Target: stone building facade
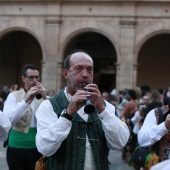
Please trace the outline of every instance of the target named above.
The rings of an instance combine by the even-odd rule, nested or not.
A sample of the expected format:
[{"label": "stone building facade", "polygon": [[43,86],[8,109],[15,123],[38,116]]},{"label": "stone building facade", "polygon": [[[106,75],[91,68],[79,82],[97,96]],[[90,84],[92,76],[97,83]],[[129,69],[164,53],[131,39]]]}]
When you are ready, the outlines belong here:
[{"label": "stone building facade", "polygon": [[94,59],[95,63],[95,67],[94,82],[99,84],[100,89],[110,91],[114,88],[121,90],[125,88],[133,88],[137,86],[148,85],[153,89],[160,87],[167,88],[170,79],[168,75],[170,71],[169,63],[170,59],[170,1],[165,1],[159,0],[155,1],[149,0],[135,1],[93,0],[38,0],[8,0],[6,1],[0,1],[0,86],[9,85],[16,83],[22,86],[20,75],[23,65],[27,63],[32,63],[38,65],[41,69],[41,81],[47,89],[54,89],[57,91],[65,86],[65,82],[62,77],[62,68],[64,59],[73,49],[83,49],[90,53]]}]

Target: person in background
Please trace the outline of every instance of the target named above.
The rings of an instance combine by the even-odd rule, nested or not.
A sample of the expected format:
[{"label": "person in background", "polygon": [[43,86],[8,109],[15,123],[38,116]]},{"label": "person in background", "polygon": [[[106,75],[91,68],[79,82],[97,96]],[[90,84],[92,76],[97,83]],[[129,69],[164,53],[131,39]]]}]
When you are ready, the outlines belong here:
[{"label": "person in background", "polygon": [[165,93],[163,88],[158,88],[158,92],[160,93],[162,103],[163,103],[164,97],[164,93]]},{"label": "person in background", "polygon": [[[145,118],[141,118],[143,119],[140,119],[139,124],[139,130],[140,130],[144,122]],[[139,132],[139,131],[138,130],[138,132]],[[137,142],[138,142],[138,141],[137,140]]]},{"label": "person in background", "polygon": [[129,118],[133,117],[137,107],[138,102],[137,100],[136,91],[134,89],[130,89],[129,91],[128,89],[129,101],[124,105],[124,109],[122,113],[121,114],[121,118],[129,119]]},{"label": "person in background", "polygon": [[138,145],[137,136],[138,133],[140,128],[141,128],[141,119],[145,119],[147,113],[147,109],[145,105],[139,105],[139,107],[135,113],[135,114],[131,119],[132,123],[134,124],[133,131],[134,135],[134,139],[136,142],[136,147]]},{"label": "person in background", "polygon": [[130,99],[128,92],[128,91],[126,88],[125,90],[120,92],[119,95],[119,103],[117,108],[119,111],[119,118],[123,121],[125,122],[125,116],[124,118],[123,113],[125,108],[126,102],[127,104]]},{"label": "person in background", "polygon": [[105,91],[101,93],[103,94],[102,95],[103,99],[109,102],[110,98],[110,96],[109,92]]},{"label": "person in background", "polygon": [[115,105],[115,113],[117,117],[120,117],[120,110],[118,108],[119,102],[119,98],[115,95],[110,94],[110,98],[109,96],[110,100],[108,101],[112,104],[113,104],[114,107]]},{"label": "person in background", "polygon": [[[59,170],[57,169],[66,170],[73,170],[77,169],[82,170],[93,170],[91,169],[101,170],[108,169],[108,155],[109,149],[121,149],[126,144],[129,137],[129,131],[126,124],[119,119],[115,114],[115,107],[107,101],[103,99],[97,85],[93,83],[93,76],[94,66],[92,58],[85,52],[81,51],[76,51],[67,57],[64,62],[63,75],[67,82],[67,87],[54,96],[43,102],[37,110],[36,114],[37,120],[37,127],[36,144],[39,151],[46,157],[48,157],[46,161],[46,170]],[[94,107],[94,110],[88,114],[84,111],[86,100],[90,100]]]},{"label": "person in background", "polygon": [[155,90],[156,91],[152,91],[150,97],[150,101],[148,105],[147,106],[147,113],[150,113],[148,112],[155,108],[157,107],[161,107],[163,105],[162,100],[162,99],[159,92]]},{"label": "person in background", "polygon": [[18,90],[18,85],[17,84],[13,84],[9,89],[9,92],[12,92]]},{"label": "person in background", "polygon": [[148,95],[144,95],[142,99],[142,104],[146,106],[146,108],[149,103],[149,96]]},{"label": "person in background", "polygon": [[8,133],[11,127],[11,124],[7,116],[2,113],[4,112],[0,111],[0,141],[5,141],[7,139]]},{"label": "person in background", "polygon": [[142,91],[140,87],[135,87],[134,89],[136,93],[137,99],[140,104],[142,104]]},{"label": "person in background", "polygon": [[159,120],[160,120],[159,111],[157,107],[151,110],[147,115],[141,128],[138,133],[138,141],[140,146],[145,147],[150,147],[154,145],[155,143],[159,141],[159,147],[157,147],[158,151],[156,150],[155,150],[158,155],[160,159],[160,161],[163,161],[170,158],[170,144],[169,140],[170,136],[170,122],[169,105],[164,105],[166,106],[162,106],[162,110],[164,119],[162,123],[158,124]]},{"label": "person in background", "polygon": [[28,64],[23,67],[22,74],[22,80],[24,83],[24,89],[14,91],[9,94],[5,102],[3,112],[8,118],[12,125],[12,129],[10,131],[8,140],[7,155],[7,163],[9,167],[9,170],[34,170],[36,161],[42,156],[37,150],[35,142],[35,136],[37,131],[36,128],[36,123],[35,112],[39,106],[42,101],[46,99],[45,89],[39,81],[39,69],[36,65]]},{"label": "person in background", "polygon": [[4,85],[2,88],[1,93],[0,91],[0,96],[3,100],[4,103],[6,99],[10,92],[7,85]]},{"label": "person in background", "polygon": [[129,91],[128,89],[128,92],[130,99],[125,105],[124,109],[120,116],[121,120],[125,119],[125,121],[129,129],[130,133],[130,137],[125,147],[123,148],[122,153],[122,158],[125,162],[129,162],[130,160],[130,158],[133,152],[136,145],[136,141],[134,139],[135,137],[133,131],[133,126],[134,126],[131,120],[131,119],[134,115],[136,111],[138,103],[137,98],[136,91],[134,89],[130,89]]},{"label": "person in background", "polygon": [[56,93],[57,92],[53,89],[49,89],[51,90],[46,90],[46,95],[49,97],[54,96]]}]

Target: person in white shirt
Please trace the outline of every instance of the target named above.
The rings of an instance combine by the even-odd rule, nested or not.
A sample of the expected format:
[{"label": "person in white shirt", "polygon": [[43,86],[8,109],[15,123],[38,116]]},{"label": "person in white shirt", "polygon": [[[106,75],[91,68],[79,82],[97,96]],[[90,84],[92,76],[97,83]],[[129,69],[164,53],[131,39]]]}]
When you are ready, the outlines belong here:
[{"label": "person in white shirt", "polygon": [[[67,57],[64,62],[63,75],[67,82],[67,87],[62,90],[55,96],[41,103],[36,113],[37,123],[37,127],[36,144],[39,151],[47,158],[46,162],[46,170],[62,170],[66,169],[73,170],[99,170],[108,169],[108,153],[109,149],[121,149],[127,143],[129,136],[129,131],[127,125],[118,118],[115,114],[115,107],[111,104],[103,100],[97,85],[93,83],[93,60],[86,52],[80,51],[76,51]],[[85,113],[84,107],[86,99],[89,99],[95,108],[95,110],[88,114]]]},{"label": "person in white shirt", "polygon": [[2,111],[0,111],[0,141],[5,141],[7,139],[9,130],[10,130],[11,126],[11,124],[7,116],[5,114],[4,115]]},{"label": "person in white shirt", "polygon": [[153,166],[152,166],[150,170],[169,170],[170,168],[170,160],[168,160],[170,159],[166,160],[157,164]]},{"label": "person in white shirt", "polygon": [[24,84],[24,88],[16,91],[10,92],[5,102],[3,112],[8,118],[12,125],[12,127],[9,134],[7,152],[7,163],[10,170],[35,170],[35,165],[37,161],[42,155],[38,151],[36,147],[35,140],[35,136],[37,131],[36,126],[37,124],[35,116],[35,113],[41,102],[46,98],[46,94],[45,89],[39,81],[40,78],[39,73],[39,68],[36,66],[31,64],[27,64],[23,67],[22,74],[22,80]]},{"label": "person in white shirt", "polygon": [[134,124],[133,131],[133,132],[135,136],[136,144],[138,143],[137,140],[137,135],[139,131],[140,127],[140,121],[143,119],[145,119],[147,113],[147,109],[145,105],[140,105],[138,110],[136,111],[134,115],[131,119],[132,123]]},{"label": "person in white shirt", "polygon": [[[170,158],[170,120],[169,107],[168,105],[164,105],[166,106],[162,106],[163,122],[159,124],[160,117],[158,108],[152,109],[147,115],[141,128],[138,133],[138,142],[140,146],[144,147],[148,147],[152,146],[157,142],[159,141],[159,147],[154,147],[156,152],[160,158],[160,161],[162,161]],[[165,116],[166,115],[168,116]]]}]

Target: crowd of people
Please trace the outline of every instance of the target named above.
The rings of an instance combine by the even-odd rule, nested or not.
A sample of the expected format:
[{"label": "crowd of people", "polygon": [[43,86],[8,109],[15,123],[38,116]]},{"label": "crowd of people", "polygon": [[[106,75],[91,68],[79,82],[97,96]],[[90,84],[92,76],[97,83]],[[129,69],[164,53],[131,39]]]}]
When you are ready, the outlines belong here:
[{"label": "crowd of people", "polygon": [[[68,85],[56,94],[56,90],[46,90],[39,78],[39,68],[29,63],[23,67],[22,75],[23,87],[21,88],[14,84],[8,89],[6,85],[2,89],[0,93],[1,110],[0,115],[0,140],[4,140],[8,139],[7,150],[7,163],[10,170],[34,170],[36,162],[42,157],[45,157],[46,170],[73,170],[78,169],[83,170],[105,170],[109,169],[108,154],[110,150],[118,149],[122,151],[122,159],[128,163],[134,150],[138,145],[143,146],[149,146],[160,140],[165,136],[168,140],[170,125],[170,116],[166,117],[164,122],[157,126],[157,120],[154,112],[156,107],[163,107],[164,113],[169,109],[168,105],[170,102],[170,86],[164,90],[160,89],[152,91],[146,91],[141,88],[137,87],[133,89],[125,89],[119,92],[115,89],[111,92],[105,91],[101,92],[96,84],[93,83],[93,60],[85,51],[76,51],[66,57],[64,62],[63,75]],[[84,109],[87,98],[91,103],[95,109],[88,114]],[[169,156],[169,152],[165,155],[160,155],[161,160],[166,160]],[[166,147],[170,147],[166,145],[160,152],[164,151]]]},{"label": "crowd of people", "polygon": [[[107,95],[107,100],[111,103],[116,107],[116,112],[118,117],[127,124],[130,132],[130,136],[128,141],[122,150],[122,158],[125,162],[129,163],[133,153],[135,149],[139,146],[147,148],[151,147],[159,141],[161,143],[158,147],[159,153],[156,153],[159,155],[160,161],[163,161],[170,158],[170,151],[169,139],[170,119],[169,115],[170,101],[170,83],[166,89],[159,88],[153,91],[149,90],[146,91],[139,87],[132,89],[126,89],[122,91],[118,92],[114,89],[114,93],[105,92],[101,93],[106,100],[106,93]],[[163,111],[164,121],[158,126],[158,118],[157,116],[158,112],[158,108],[161,108]],[[112,102],[113,97],[115,102],[113,103]]]}]

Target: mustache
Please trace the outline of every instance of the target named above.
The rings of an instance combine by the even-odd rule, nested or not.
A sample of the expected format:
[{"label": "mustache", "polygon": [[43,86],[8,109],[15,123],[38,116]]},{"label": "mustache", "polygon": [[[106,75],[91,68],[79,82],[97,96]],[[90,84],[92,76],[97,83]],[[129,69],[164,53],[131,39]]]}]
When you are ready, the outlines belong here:
[{"label": "mustache", "polygon": [[78,83],[81,84],[83,88],[87,85],[91,83],[88,81],[82,81]]}]

